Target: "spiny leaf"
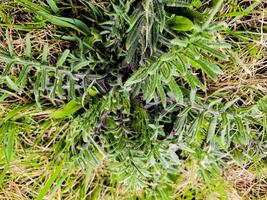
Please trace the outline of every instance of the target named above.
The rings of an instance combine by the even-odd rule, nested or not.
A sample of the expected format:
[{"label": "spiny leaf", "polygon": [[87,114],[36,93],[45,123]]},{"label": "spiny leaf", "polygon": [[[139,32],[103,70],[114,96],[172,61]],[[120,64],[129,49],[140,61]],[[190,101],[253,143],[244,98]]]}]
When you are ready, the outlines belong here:
[{"label": "spiny leaf", "polygon": [[138,47],[138,41],[134,41],[134,42],[129,48],[127,52],[126,59],[126,63],[129,64],[132,60],[135,54]]},{"label": "spiny leaf", "polygon": [[228,60],[228,58],[224,53],[220,51],[210,47],[203,42],[197,41],[199,42],[195,42],[194,44],[199,47],[202,48],[200,49],[208,52],[218,58],[224,60]]},{"label": "spiny leaf", "polygon": [[144,68],[140,67],[137,71],[136,70],[132,76],[131,74],[131,76],[126,82],[124,85],[126,87],[130,86],[131,85],[135,84],[142,81],[143,80],[147,77],[147,73],[146,73]]},{"label": "spiny leaf", "polygon": [[156,73],[148,79],[148,84],[144,86],[148,87],[146,88],[145,89],[144,97],[148,103],[149,102],[152,100],[152,99],[154,95],[156,89],[158,78],[158,74]]},{"label": "spiny leaf", "polygon": [[169,83],[168,81],[168,85],[172,93],[172,95],[176,102],[182,102],[183,100],[183,94],[181,90],[174,79],[172,78],[174,77],[171,77]]},{"label": "spiny leaf", "polygon": [[196,75],[195,76],[192,72],[188,72],[185,77],[187,82],[188,82],[191,88],[194,89],[201,88],[199,89],[205,90],[205,85],[198,79]]},{"label": "spiny leaf", "polygon": [[161,82],[159,78],[157,85],[157,87],[160,97],[163,107],[166,108],[167,102],[167,100],[165,92]]},{"label": "spiny leaf", "polygon": [[[194,67],[201,68],[212,80],[216,81],[217,79],[217,74],[221,74],[223,73],[220,68],[216,65],[207,61],[208,60],[200,59],[196,59],[193,54],[192,54],[188,52],[187,52],[186,56],[190,58],[190,59],[194,61],[192,64]],[[194,62],[198,64],[198,66],[195,65]]]},{"label": "spiny leaf", "polygon": [[137,39],[139,35],[144,22],[144,18],[142,17],[140,17],[135,24],[129,33],[127,38],[126,43],[125,45],[127,50],[131,49],[130,48]]},{"label": "spiny leaf", "polygon": [[164,62],[161,67],[161,74],[164,79],[162,80],[167,83],[171,80],[172,76],[171,70],[169,66],[166,62]]},{"label": "spiny leaf", "polygon": [[142,17],[143,13],[141,9],[140,8],[136,8],[138,9],[135,9],[133,14],[131,16],[129,22],[129,27],[126,32],[128,33],[133,29],[137,22]]},{"label": "spiny leaf", "polygon": [[162,32],[164,28],[165,24],[165,16],[164,3],[159,1],[155,1],[155,5],[156,9],[157,10],[156,15],[158,19],[159,25],[159,31]]}]

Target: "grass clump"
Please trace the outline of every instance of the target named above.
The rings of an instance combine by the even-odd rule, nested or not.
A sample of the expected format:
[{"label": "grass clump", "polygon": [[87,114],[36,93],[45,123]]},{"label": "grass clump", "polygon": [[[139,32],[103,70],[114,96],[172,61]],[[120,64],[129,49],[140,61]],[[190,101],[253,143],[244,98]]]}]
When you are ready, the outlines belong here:
[{"label": "grass clump", "polygon": [[0,133],[0,199],[183,199],[266,199],[266,112],[267,108],[265,74],[266,32],[265,2],[257,1],[167,1],[153,0],[139,1],[117,0],[97,2],[88,0],[76,1],[60,1],[50,0],[44,1],[26,0],[2,1],[0,9],[0,104],[1,108]]}]

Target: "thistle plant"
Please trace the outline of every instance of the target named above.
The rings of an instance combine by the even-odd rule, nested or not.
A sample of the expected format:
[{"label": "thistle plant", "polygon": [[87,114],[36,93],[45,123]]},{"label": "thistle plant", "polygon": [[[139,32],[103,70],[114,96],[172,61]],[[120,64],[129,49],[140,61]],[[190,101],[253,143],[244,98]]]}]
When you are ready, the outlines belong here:
[{"label": "thistle plant", "polygon": [[[1,160],[0,182],[1,190],[9,185],[9,181],[20,184],[21,192],[26,199],[51,199],[56,198],[73,199],[196,199],[214,198],[231,199],[235,188],[227,178],[227,170],[231,170],[232,164],[239,169],[260,171],[261,176],[256,177],[252,180],[263,186],[266,155],[266,112],[267,104],[264,87],[248,86],[249,94],[237,95],[218,86],[238,71],[242,76],[240,82],[253,76],[249,66],[242,61],[242,51],[236,47],[248,41],[246,34],[233,32],[231,25],[238,16],[248,12],[253,13],[251,7],[244,11],[235,11],[221,16],[225,9],[237,6],[235,2],[187,0],[149,0],[141,1],[113,0],[109,2],[98,2],[89,0],[65,2],[50,0],[44,1],[16,0],[11,2],[1,1],[0,15],[1,29],[4,40],[0,54],[1,111],[0,132]],[[42,29],[52,26],[51,34],[40,50],[35,48],[34,43],[30,38],[38,28]],[[70,44],[52,60],[50,41],[60,39]],[[21,22],[21,18],[7,14],[18,10],[32,22]],[[267,188],[259,186],[258,193],[253,196],[263,198]],[[16,47],[15,38],[22,38],[22,54]],[[19,177],[13,173],[18,169],[23,171],[23,176]],[[227,23],[226,17],[234,17],[231,23]],[[255,8],[261,4],[255,2],[251,6]],[[9,192],[0,191],[0,197]],[[255,40],[259,39],[255,30]],[[264,27],[262,22],[262,40]]]}]

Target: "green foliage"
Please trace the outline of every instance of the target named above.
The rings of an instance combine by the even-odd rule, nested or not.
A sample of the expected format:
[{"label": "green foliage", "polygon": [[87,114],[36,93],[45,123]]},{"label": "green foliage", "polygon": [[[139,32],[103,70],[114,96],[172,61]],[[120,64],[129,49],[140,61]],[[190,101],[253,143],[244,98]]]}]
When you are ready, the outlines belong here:
[{"label": "green foliage", "polygon": [[171,29],[178,31],[190,31],[192,29],[193,25],[192,21],[185,17],[181,16],[176,16],[172,18],[167,21],[169,26],[170,26]]},{"label": "green foliage", "polygon": [[[53,199],[56,195],[63,199],[214,199],[219,196],[223,199],[228,199],[233,189],[229,189],[225,169],[233,163],[242,169],[254,164],[259,167],[266,159],[266,117],[267,103],[265,90],[255,86],[242,87],[242,81],[253,74],[242,58],[243,53],[236,47],[248,41],[246,33],[245,37],[232,31],[230,25],[260,3],[251,4],[245,11],[236,12],[220,15],[224,5],[223,1],[204,2],[197,0],[147,0],[143,1],[113,0],[109,2],[82,1],[64,2],[52,0],[43,1],[17,0],[11,3],[2,1],[3,6],[0,10],[0,18],[5,34],[0,52],[0,106],[4,108],[0,113],[0,163],[3,167],[0,176],[0,188],[7,187],[9,181],[25,184],[31,175],[27,169],[39,172],[32,175],[35,182],[26,186],[32,191],[22,192],[30,199]],[[43,42],[32,39],[38,29],[44,27],[54,27]],[[264,59],[264,56],[256,55],[261,48],[251,43],[247,52],[250,59]],[[30,23],[8,14],[18,8],[31,19]],[[68,46],[55,53],[52,44],[53,40],[67,42]],[[14,171],[14,166],[26,171],[27,175],[18,178]],[[219,22],[220,16],[232,18],[229,24]],[[232,82],[238,86],[235,92],[227,84]],[[243,95],[238,95],[245,90],[253,92]],[[22,42],[18,46],[17,42],[18,38],[24,38]],[[233,73],[241,73],[240,77],[233,77]],[[40,26],[29,26],[34,21]],[[228,4],[231,9],[235,3]]]},{"label": "green foliage", "polygon": [[[76,95],[77,91],[80,95],[84,96],[88,95],[86,91],[90,89],[90,85],[97,77],[88,78],[84,75],[80,75],[80,71],[90,66],[91,62],[84,59],[79,59],[70,53],[70,50],[66,49],[58,58],[56,63],[52,65],[48,63],[49,48],[47,44],[45,44],[41,56],[42,57],[41,61],[36,60],[31,56],[35,53],[31,49],[31,42],[28,33],[25,40],[26,45],[24,55],[19,55],[14,51],[10,40],[10,36],[7,34],[6,38],[9,44],[9,53],[0,52],[0,58],[3,63],[4,61],[7,67],[6,67],[1,75],[2,81],[6,81],[7,85],[10,89],[16,91],[19,95],[26,91],[29,82],[33,85],[35,99],[39,104],[40,98],[40,93],[42,92],[48,95],[53,102],[55,98],[70,99],[76,99]],[[18,68],[18,66],[22,66],[18,77],[11,76],[11,73],[14,68]],[[79,81],[86,81],[89,83],[80,85]],[[71,63],[71,66],[67,66],[67,63]],[[34,76],[30,76],[33,74],[34,72]]]}]

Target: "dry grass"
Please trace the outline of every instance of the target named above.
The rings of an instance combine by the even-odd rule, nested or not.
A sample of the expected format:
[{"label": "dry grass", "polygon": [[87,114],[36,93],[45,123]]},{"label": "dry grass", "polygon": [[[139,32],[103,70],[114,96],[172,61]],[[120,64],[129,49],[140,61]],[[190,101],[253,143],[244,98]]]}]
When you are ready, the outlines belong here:
[{"label": "dry grass", "polygon": [[[265,9],[265,1],[261,1],[260,5],[254,9],[255,13],[239,18],[229,26],[231,30],[234,34],[237,31],[244,31],[244,34],[239,34],[243,41],[243,42],[235,42],[235,36],[228,36],[226,32],[227,41],[231,43],[238,54],[239,63],[234,61],[223,63],[224,73],[217,82],[208,82],[207,85],[211,92],[210,96],[216,96],[221,93],[225,94],[224,97],[227,101],[237,98],[243,99],[243,105],[253,105],[259,92],[263,96],[267,94],[267,62],[266,58],[267,52],[267,33],[262,29],[267,23],[267,15],[263,12]],[[224,7],[224,13],[230,13],[232,8],[230,3],[229,5]],[[242,1],[241,6],[250,6],[254,1]],[[222,19],[227,23],[230,23],[232,19],[231,17]],[[256,13],[261,12],[263,13]]]},{"label": "dry grass", "polygon": [[237,192],[241,199],[263,199],[267,198],[267,183],[266,176],[258,177],[256,173],[247,169],[238,167],[239,166],[233,166],[229,165],[225,170],[224,172],[224,176],[227,181],[232,183],[234,188]]}]

